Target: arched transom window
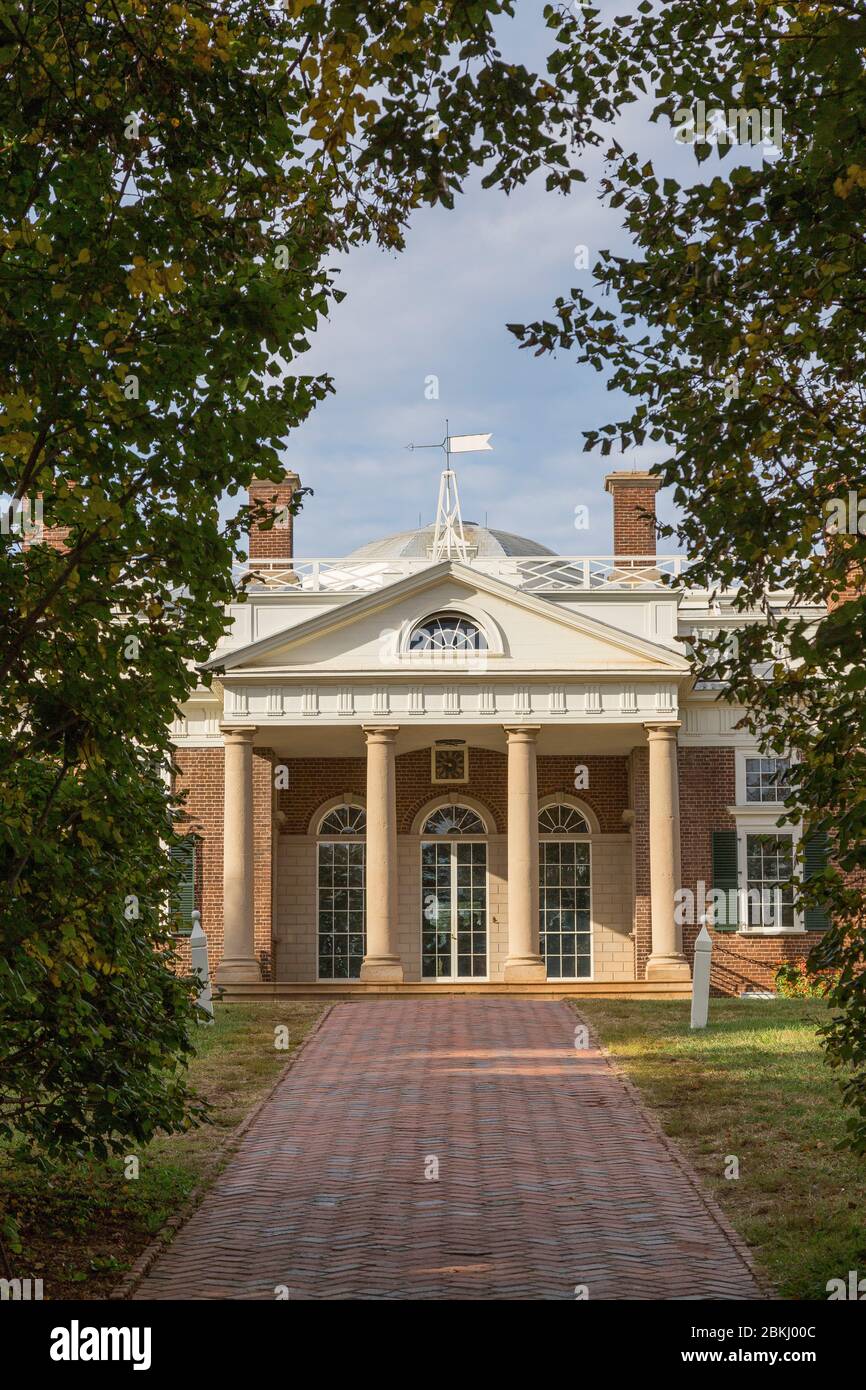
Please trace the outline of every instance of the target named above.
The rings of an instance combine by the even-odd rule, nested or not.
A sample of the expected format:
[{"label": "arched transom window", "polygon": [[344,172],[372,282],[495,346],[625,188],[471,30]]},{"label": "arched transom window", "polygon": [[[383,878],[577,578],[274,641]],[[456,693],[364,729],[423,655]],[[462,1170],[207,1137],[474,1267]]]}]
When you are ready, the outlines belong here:
[{"label": "arched transom window", "polygon": [[346,803],[329,810],[320,822],[317,852],[318,900],[318,979],[350,979],[359,977],[365,951],[365,923],[366,815],[363,808]]},{"label": "arched transom window", "polygon": [[411,652],[475,652],[487,650],[487,644],[485,634],[474,621],[460,614],[447,612],[434,615],[417,625],[410,636],[408,645]]},{"label": "arched transom window", "polygon": [[341,835],[356,836],[364,836],[366,828],[366,813],[362,807],[345,804],[335,808],[326,814],[320,825],[319,832],[321,836]]},{"label": "arched transom window", "polygon": [[566,804],[557,803],[542,808],[539,814],[538,830],[541,835],[553,834],[560,835],[589,834],[589,827],[585,818],[577,809]]},{"label": "arched transom window", "polygon": [[486,827],[477,813],[469,807],[460,805],[449,805],[436,809],[423,824],[421,832],[422,836],[437,835],[482,835],[486,833]]}]

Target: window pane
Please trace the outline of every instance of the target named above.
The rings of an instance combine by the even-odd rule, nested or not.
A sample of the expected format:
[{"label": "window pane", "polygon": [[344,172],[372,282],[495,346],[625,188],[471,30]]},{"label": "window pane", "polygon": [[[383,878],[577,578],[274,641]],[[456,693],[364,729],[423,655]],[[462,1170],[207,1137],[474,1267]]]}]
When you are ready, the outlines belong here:
[{"label": "window pane", "polygon": [[590,949],[590,872],[589,845],[565,841],[549,841],[542,839],[539,845],[540,888],[539,892],[540,932],[540,948],[546,962],[548,977],[554,979],[588,978],[591,974]]},{"label": "window pane", "polygon": [[486,639],[480,628],[469,619],[457,614],[444,613],[435,615],[417,626],[411,634],[408,645],[411,652],[433,652],[437,651],[460,652],[484,651],[487,647]]},{"label": "window pane", "polygon": [[[365,889],[364,885],[365,845],[361,842],[321,842],[318,847],[318,935],[319,979],[358,978],[365,950]],[[342,808],[354,812],[357,808]]]},{"label": "window pane", "polygon": [[748,925],[757,926],[794,928],[795,924],[793,905],[794,887],[789,881],[793,875],[793,837],[789,835],[769,834],[748,834],[746,842],[747,883],[747,900],[746,913]]}]

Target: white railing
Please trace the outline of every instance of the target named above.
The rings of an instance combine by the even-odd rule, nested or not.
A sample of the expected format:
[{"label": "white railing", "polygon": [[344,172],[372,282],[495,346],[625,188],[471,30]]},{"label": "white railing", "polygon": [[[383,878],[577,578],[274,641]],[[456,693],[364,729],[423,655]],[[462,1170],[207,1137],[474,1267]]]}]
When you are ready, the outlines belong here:
[{"label": "white railing", "polygon": [[[570,593],[615,588],[621,590],[659,589],[680,576],[688,563],[680,556],[571,557],[559,556],[506,556],[498,557],[474,557],[465,562],[469,567],[529,593]],[[234,568],[236,585],[252,590],[327,592],[357,594],[378,589],[430,567],[434,562],[427,558],[403,557],[390,559],[336,558],[254,559]]]}]

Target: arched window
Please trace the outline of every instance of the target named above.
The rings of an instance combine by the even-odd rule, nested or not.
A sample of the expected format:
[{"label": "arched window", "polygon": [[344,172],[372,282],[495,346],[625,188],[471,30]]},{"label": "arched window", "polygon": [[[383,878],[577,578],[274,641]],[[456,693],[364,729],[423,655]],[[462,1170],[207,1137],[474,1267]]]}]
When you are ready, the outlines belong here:
[{"label": "arched window", "polygon": [[339,835],[364,836],[366,829],[366,814],[363,808],[348,804],[344,804],[333,809],[324,816],[319,828],[319,834],[323,836]]},{"label": "arched window", "polygon": [[366,813],[362,807],[346,803],[327,811],[320,824],[317,851],[318,897],[318,979],[344,979],[359,978],[365,950],[365,851]]},{"label": "arched window", "polygon": [[453,980],[467,978],[483,979],[487,974],[487,852],[486,827],[479,813],[468,805],[449,804],[432,809],[423,819],[420,827],[421,845],[421,970],[423,979]]},{"label": "arched window", "polygon": [[435,652],[471,653],[488,650],[485,634],[474,621],[460,614],[446,612],[431,616],[416,626],[410,636],[408,644],[409,650],[414,653]]},{"label": "arched window", "polygon": [[589,841],[575,837],[589,835],[590,828],[586,818],[577,808],[563,802],[541,807],[538,819],[539,841],[539,878],[540,950],[545,960],[549,979],[589,979],[592,975],[591,884],[591,853]]},{"label": "arched window", "polygon": [[461,805],[449,805],[435,809],[423,824],[421,831],[422,836],[437,835],[486,835],[486,827],[478,814],[469,807]]},{"label": "arched window", "polygon": [[569,805],[561,803],[556,803],[542,808],[539,814],[538,830],[540,835],[561,834],[589,834],[589,827],[585,818],[577,809]]}]

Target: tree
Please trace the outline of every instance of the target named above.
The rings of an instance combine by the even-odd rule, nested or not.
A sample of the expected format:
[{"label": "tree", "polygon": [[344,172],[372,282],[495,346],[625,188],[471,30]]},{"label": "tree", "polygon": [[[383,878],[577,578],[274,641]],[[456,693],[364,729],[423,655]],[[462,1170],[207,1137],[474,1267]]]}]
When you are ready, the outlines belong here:
[{"label": "tree", "polygon": [[[802,901],[826,907],[834,923],[808,961],[811,973],[839,972],[829,998],[834,1011],[822,1031],[828,1062],[842,1071],[852,1147],[866,1152],[866,929],[862,888],[866,859],[866,673],[864,669],[866,521],[857,522],[866,406],[863,388],[866,171],[866,103],[863,68],[866,6],[851,0],[793,6],[726,0],[708,6],[673,0],[660,11],[643,2],[635,13],[606,26],[592,10],[580,17],[548,9],[569,70],[578,62],[617,114],[644,92],[653,95],[652,121],[671,122],[671,138],[690,145],[702,173],[690,184],[656,174],[653,164],[611,141],[601,196],[622,213],[635,247],[633,255],[602,254],[594,270],[595,292],[574,289],[556,302],[555,319],[512,328],[523,346],[543,352],[572,348],[635,402],[624,418],[586,432],[587,448],[654,441],[667,453],[655,470],[672,489],[683,519],[668,529],[694,556],[689,575],[692,584],[735,589],[734,610],[765,617],[739,628],[737,651],[701,642],[696,655],[749,710],[748,723],[772,745],[800,749],[787,810],[813,834],[830,837],[833,862],[803,890]],[[763,161],[738,159],[738,142],[759,137],[762,117],[770,138]],[[767,598],[781,589],[792,597],[781,613]]]},{"label": "tree", "polygon": [[[550,187],[566,192],[577,178],[567,138],[588,139],[586,119],[550,83],[501,57],[491,27],[511,3],[264,3],[260,0],[27,0],[0,5],[0,172],[0,318],[5,349],[0,375],[0,492],[13,495],[18,527],[0,535],[0,867],[5,885],[0,911],[1,1135],[16,1134],[45,1153],[110,1151],[198,1119],[184,1076],[193,1011],[190,982],[173,974],[164,904],[175,882],[167,859],[179,807],[166,792],[170,720],[220,636],[247,514],[221,527],[216,503],[257,476],[277,479],[286,436],[333,387],[328,377],[306,378],[295,367],[317,322],[340,297],[328,257],[371,239],[398,250],[411,211],[424,201],[450,204],[473,168],[506,190],[543,168]],[[65,549],[42,544],[21,526],[42,506],[46,526],[63,530]]]}]

